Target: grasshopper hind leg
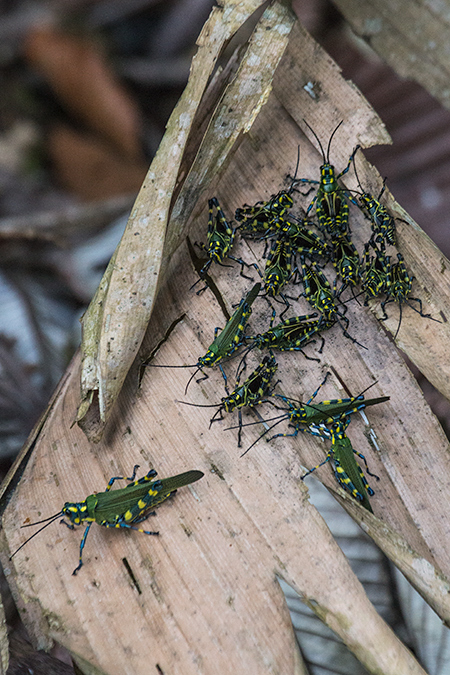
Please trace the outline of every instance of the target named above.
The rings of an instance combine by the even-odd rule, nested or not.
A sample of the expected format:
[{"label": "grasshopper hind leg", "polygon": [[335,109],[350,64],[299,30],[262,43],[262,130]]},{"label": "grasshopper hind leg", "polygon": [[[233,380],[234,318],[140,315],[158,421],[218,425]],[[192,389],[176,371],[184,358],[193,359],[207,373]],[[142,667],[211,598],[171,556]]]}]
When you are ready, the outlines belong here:
[{"label": "grasshopper hind leg", "polygon": [[[363,495],[359,492],[353,483],[348,475],[342,467],[339,461],[334,457],[333,459],[335,467],[334,470],[335,476],[338,482],[344,489],[352,494],[358,501],[362,502],[364,499]],[[364,480],[364,484],[368,482]]]}]

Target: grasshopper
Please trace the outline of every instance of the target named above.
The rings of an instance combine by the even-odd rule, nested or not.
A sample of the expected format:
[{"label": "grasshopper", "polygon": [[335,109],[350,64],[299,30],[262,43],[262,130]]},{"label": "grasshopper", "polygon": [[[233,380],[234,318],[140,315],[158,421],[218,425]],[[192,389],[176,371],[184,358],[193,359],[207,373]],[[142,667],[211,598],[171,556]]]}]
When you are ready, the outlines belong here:
[{"label": "grasshopper", "polygon": [[334,465],[334,470],[335,476],[339,484],[364,506],[368,511],[373,512],[368,496],[374,496],[374,491],[369,485],[361,468],[356,461],[354,455],[360,457],[364,462],[368,474],[379,481],[379,477],[369,471],[365,457],[354,449],[345,431],[349,423],[350,418],[344,414],[341,418],[333,423],[330,432],[332,443],[325,460],[311,469],[302,476],[302,480],[318,468],[331,460]]},{"label": "grasshopper", "polygon": [[355,174],[361,192],[355,194],[358,194],[359,206],[363,212],[370,220],[373,234],[372,236],[373,240],[383,246],[386,243],[396,246],[396,227],[394,217],[390,214],[385,206],[379,202],[384,192],[386,185],[386,178],[384,179],[381,191],[377,198],[373,197],[370,193],[364,191],[361,184],[357,173],[355,160],[353,155],[353,162]]},{"label": "grasshopper", "polygon": [[[340,301],[336,289],[336,283],[333,290],[324,274],[319,268],[316,261],[311,262],[311,264],[307,265],[304,257],[300,255],[301,267],[301,275],[304,288],[304,293],[302,294],[314,308],[319,310],[328,324],[339,323],[343,331],[344,336],[365,349],[367,349],[348,333],[349,319],[345,316],[346,306]],[[341,302],[344,308],[344,312],[338,310],[337,301]],[[345,327],[341,322],[345,322]]]},{"label": "grasshopper", "polygon": [[315,202],[316,204],[316,211],[319,221],[320,229],[332,235],[343,235],[347,233],[348,225],[348,206],[345,201],[345,197],[357,205],[357,203],[346,189],[342,188],[337,181],[348,172],[355,154],[360,146],[356,147],[349,159],[346,167],[337,176],[334,168],[329,159],[331,143],[333,138],[343,121],[338,124],[330,136],[326,154],[317,135],[308,123],[303,120],[312,133],[319,144],[323,159],[323,163],[320,168],[321,175],[320,180],[306,179],[296,179],[294,183],[306,183],[319,186],[317,192],[307,209],[307,216]]},{"label": "grasshopper", "polygon": [[[140,465],[135,465],[131,477],[116,476],[111,478],[104,492],[89,495],[83,502],[66,502],[58,513],[43,520],[22,526],[27,527],[43,523],[47,523],[31,536],[11,555],[10,559],[14,556],[33,538],[54,521],[63,516],[62,523],[72,530],[77,526],[87,523],[80,545],[79,556],[79,562],[72,574],[76,575],[83,564],[82,555],[88,533],[93,522],[108,528],[122,528],[131,529],[147,535],[158,535],[159,532],[147,531],[133,526],[145,520],[149,515],[157,515],[150,510],[176,493],[177,489],[201,479],[204,475],[201,471],[193,470],[165,479],[153,481],[157,473],[153,469],[140,479],[135,480],[136,472]],[[111,491],[111,486],[118,480],[127,480],[131,483],[122,489]],[[68,519],[70,523],[65,522],[64,517]]]},{"label": "grasshopper", "polygon": [[235,219],[242,224],[239,227],[240,231],[244,237],[254,238],[262,235],[262,237],[269,237],[276,233],[283,225],[285,216],[292,207],[294,203],[291,194],[294,188],[294,184],[297,173],[300,157],[300,153],[298,152],[297,162],[294,177],[288,190],[283,190],[272,196],[269,200],[257,202],[253,205],[244,204],[243,208],[238,208],[235,213]]},{"label": "grasshopper", "polygon": [[[365,300],[364,305],[368,305],[369,299],[376,297],[384,293],[389,293],[390,284],[391,284],[389,272],[390,266],[390,256],[386,256],[383,246],[379,249],[373,242],[365,244],[364,255],[364,267],[362,275],[361,287],[365,295]],[[375,253],[375,257],[370,256],[369,251],[370,245]]]},{"label": "grasshopper", "polygon": [[223,411],[229,413],[237,408],[239,417],[238,447],[241,447],[242,420],[241,409],[244,407],[253,407],[267,400],[265,397],[269,395],[275,386],[271,384],[278,367],[277,363],[274,356],[271,353],[270,356],[265,356],[262,361],[257,367],[241,385],[239,381],[239,373],[235,389],[229,394],[221,399],[221,403],[217,405],[213,404],[202,405],[181,401],[181,403],[195,407],[217,407],[217,411],[210,420],[210,428],[213,422],[223,418]]},{"label": "grasshopper", "polygon": [[[273,327],[274,314],[272,318],[270,327],[266,332],[252,336],[248,336],[246,340],[252,342],[250,349],[256,347],[260,349],[276,349],[280,351],[299,351],[309,360],[319,360],[308,356],[302,348],[312,341],[313,336],[331,328],[334,324],[334,321],[328,321],[321,315],[319,319],[315,319],[318,313],[313,313],[305,315],[292,317]],[[318,352],[321,353],[325,339],[322,336],[322,345]]]},{"label": "grasshopper", "polygon": [[[243,269],[247,264],[242,260],[231,255],[230,253],[234,240],[237,227],[233,227],[229,224],[217,198],[214,197],[208,200],[209,212],[207,238],[207,245],[201,244],[197,245],[208,253],[208,259],[199,272],[200,279],[194,283],[191,289],[195,287],[200,281],[204,281],[211,264],[215,262],[220,265],[227,266],[222,263],[226,258],[239,263],[241,267],[240,275],[247,279],[252,279],[243,273]],[[199,294],[208,286],[206,286],[196,293]]]},{"label": "grasshopper", "polygon": [[357,396],[348,398],[327,400],[316,403],[312,403],[321,388],[325,384],[330,373],[327,372],[322,382],[306,403],[281,395],[275,395],[276,398],[287,404],[286,408],[270,400],[266,401],[278,410],[282,410],[283,414],[262,421],[275,423],[264,432],[259,437],[243,454],[247,453],[258,441],[280,423],[287,420],[293,428],[293,433],[281,433],[273,436],[267,440],[272,440],[278,437],[296,437],[299,432],[306,432],[316,436],[331,438],[331,433],[326,426],[332,424],[344,416],[348,417],[353,413],[373,405],[388,401],[390,397],[379,397],[365,400],[364,394],[367,389]]},{"label": "grasshopper", "polygon": [[280,220],[293,205],[293,200],[289,191],[281,191],[276,195],[272,196],[270,200],[258,202],[252,206],[246,205],[236,210],[235,219],[242,224],[238,228],[243,236],[253,238],[259,236],[270,236],[277,232]]},{"label": "grasshopper", "polygon": [[[398,263],[388,265],[388,286],[385,291],[386,293],[386,299],[381,303],[381,307],[384,313],[382,320],[388,319],[385,309],[385,305],[391,302],[397,302],[399,305],[400,315],[397,330],[394,336],[394,341],[399,333],[402,317],[402,305],[406,304],[413,309],[424,318],[428,318],[434,321],[441,323],[440,319],[435,319],[429,314],[423,314],[422,301],[418,298],[410,297],[414,277],[408,273],[402,254],[397,253]],[[418,303],[419,309],[413,306],[410,301],[414,301]]]},{"label": "grasshopper", "polygon": [[[191,367],[197,368],[188,381],[185,390],[186,393],[190,383],[198,371],[205,367],[212,367],[218,364],[225,382],[225,387],[227,387],[227,378],[220,362],[224,359],[229,357],[242,345],[245,327],[252,311],[251,307],[261,288],[261,283],[256,283],[246,296],[242,299],[223,330],[216,328],[214,334],[214,340],[209,347],[205,354],[199,358],[196,364],[182,366],[164,365],[145,363],[144,365],[150,367],[184,368]],[[199,380],[206,379],[207,375]]]}]

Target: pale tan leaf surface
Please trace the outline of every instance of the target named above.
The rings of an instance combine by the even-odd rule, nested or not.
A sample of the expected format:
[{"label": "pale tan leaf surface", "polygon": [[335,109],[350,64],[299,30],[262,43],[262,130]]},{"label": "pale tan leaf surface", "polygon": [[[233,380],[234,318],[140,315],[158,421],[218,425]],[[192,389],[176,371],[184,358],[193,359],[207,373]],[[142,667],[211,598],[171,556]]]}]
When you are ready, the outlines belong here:
[{"label": "pale tan leaf surface", "polygon": [[[77,559],[79,536],[54,529],[29,543],[27,552],[13,561],[19,575],[14,578],[21,604],[26,600],[28,627],[41,642],[50,636],[103,672],[148,673],[149,658],[171,673],[196,673],[200,661],[205,672],[275,672],[296,672],[296,647],[286,608],[274,574],[284,577],[343,638],[374,673],[381,662],[386,673],[394,672],[388,658],[370,656],[389,646],[404,672],[422,672],[374,610],[316,510],[305,500],[306,490],[298,484],[301,469],[293,444],[285,443],[282,454],[273,444],[239,462],[234,437],[218,428],[206,434],[210,412],[200,409],[192,416],[173,400],[183,389],[187,374],[180,370],[169,376],[161,370],[154,378],[144,378],[144,387],[137,398],[131,395],[136,381],[130,377],[120,402],[121,418],[116,420],[114,439],[89,448],[81,431],[75,427],[60,435],[66,408],[71,408],[76,400],[76,387],[65,385],[21,482],[27,493],[16,492],[8,508],[4,531],[15,544],[23,539],[16,525],[28,516],[48,515],[35,506],[46,494],[46,508],[53,512],[74,492],[74,476],[64,469],[65,457],[75,449],[80,497],[105,484],[105,474],[119,474],[136,461],[157,466],[161,476],[194,467],[205,470],[205,478],[190,489],[185,489],[152,520],[161,532],[159,539],[94,529],[87,542],[85,565],[76,578],[70,575]],[[161,356],[174,357],[186,353],[186,343],[196,351],[201,347],[188,325],[182,322],[161,351]],[[126,556],[143,594],[137,594],[120,559]],[[11,564],[4,560],[6,571],[12,572]],[[217,388],[210,377],[209,390]],[[120,464],[115,458],[120,449]]]},{"label": "pale tan leaf surface", "polygon": [[356,33],[366,40],[370,45],[400,76],[417,81],[446,107],[450,108],[450,89],[449,84],[450,72],[449,47],[450,13],[448,4],[431,0],[375,0],[360,2],[356,0],[333,0]]},{"label": "pale tan leaf surface", "polygon": [[[309,493],[311,503],[315,506],[324,519],[337,542],[349,561],[352,569],[362,584],[368,597],[382,618],[398,632],[399,619],[397,606],[392,593],[392,577],[387,560],[382,552],[337,502],[332,493],[327,490],[313,474],[305,480]],[[367,671],[342,642],[336,636],[309,608],[292,588],[280,579],[280,584],[284,592],[292,621],[301,652],[307,664],[310,675],[339,675],[346,673],[353,675],[367,675]]]},{"label": "pale tan leaf surface", "polygon": [[[276,577],[282,577],[342,639],[370,672],[391,675],[425,672],[377,614],[317,510],[309,503],[307,489],[300,480],[304,466],[311,467],[323,459],[325,446],[309,435],[260,442],[241,460],[234,431],[223,430],[236,423],[234,414],[208,428],[214,409],[183,406],[180,399],[206,406],[219,403],[224,391],[220,372],[212,372],[200,385],[193,381],[186,396],[183,392],[192,369],[147,368],[138,390],[139,358],[126,379],[103,438],[93,446],[77,426],[71,426],[78,401],[78,361],[74,361],[32,449],[19,460],[4,516],[4,565],[31,632],[42,646],[55,639],[69,649],[88,672],[147,674],[158,664],[164,673],[299,673],[302,667],[286,605]],[[372,471],[380,476],[372,502],[375,517],[351,501],[347,507],[395,558],[402,546],[407,553],[405,572],[429,596],[441,617],[448,616],[448,596],[441,594],[450,576],[449,538],[450,465],[448,442],[398,352],[371,311],[352,302],[348,307],[351,334],[369,349],[365,350],[344,337],[338,326],[327,334],[324,349],[316,364],[295,353],[279,354],[279,391],[298,399],[307,399],[332,367],[355,395],[377,380],[371,396],[389,395],[392,400],[367,412],[377,445],[369,445],[369,430],[356,418],[348,432],[355,448],[367,456]],[[317,177],[321,157],[302,130],[304,116],[326,142],[337,122],[345,120],[332,147],[332,161],[340,171],[358,140],[367,145],[387,139],[383,126],[362,96],[340,76],[334,63],[297,24],[283,58],[279,62],[272,91],[219,178],[216,194],[229,215],[244,202],[252,203],[280,190],[285,173],[294,171],[299,143],[301,147],[300,177]],[[163,504],[149,524],[160,531],[160,538],[101,529],[94,524],[85,548],[85,567],[73,578],[81,535],[54,525],[31,541],[10,563],[5,552],[15,550],[25,539],[17,524],[54,514],[66,500],[79,500],[104,488],[111,475],[128,475],[136,462],[144,473],[153,465],[162,477],[196,468],[206,476],[190,488],[183,488],[172,502]],[[198,296],[190,288],[197,279],[184,241],[169,260],[140,354],[144,359],[165,338],[152,363],[163,365],[195,364],[211,342],[215,327],[224,325],[223,313],[210,290]],[[449,292],[444,271],[430,304],[422,284],[431,283],[442,256],[430,246],[422,271],[419,252],[411,245],[408,262],[418,278],[413,290],[424,299],[424,310],[436,316],[448,306]],[[435,324],[405,308],[399,340],[413,328],[438,362],[423,358],[431,373],[445,366],[442,356],[448,342],[448,323]],[[238,275],[238,268],[214,268],[210,270],[229,313],[252,284]],[[208,192],[195,207],[188,231],[192,241],[206,239]],[[353,206],[350,220],[358,249],[368,239],[370,225]],[[265,330],[270,318],[265,299],[256,299],[249,332]],[[249,262],[261,259],[263,244],[238,241],[234,253]],[[324,387],[320,400],[346,396],[334,375]],[[259,435],[258,427],[247,427],[243,434],[243,450]],[[318,473],[327,486],[335,486],[329,466]],[[140,595],[121,561],[126,557],[140,587]],[[309,312],[306,301],[293,302],[292,314]],[[224,365],[232,383],[237,360]],[[129,283],[129,294],[141,280],[136,276]],[[121,268],[118,251],[113,276]],[[155,241],[153,251],[162,251],[162,242]],[[108,373],[119,365],[108,360]]]},{"label": "pale tan leaf surface", "polygon": [[[262,2],[255,0],[244,2],[229,2],[223,7],[214,8],[198,40],[199,50],[193,59],[189,82],[167,125],[167,131],[150,168],[132,211],[123,237],[116,254],[116,259],[99,315],[98,308],[91,304],[82,321],[89,333],[97,333],[99,337],[94,360],[95,368],[81,374],[81,398],[92,405],[86,430],[92,440],[98,440],[102,435],[106,420],[121,388],[124,379],[141,343],[155,299],[164,247],[166,257],[172,252],[165,246],[166,228],[183,152],[191,134],[195,132],[196,112],[223,46]],[[286,10],[279,5],[273,17],[289,33],[292,18],[286,19]],[[78,418],[82,427],[87,405],[82,402]],[[258,100],[259,90],[252,86],[253,95]],[[277,59],[272,64],[272,69],[277,65]],[[245,121],[241,115],[240,126]],[[184,211],[184,219],[190,214]],[[90,325],[98,322],[99,326]],[[82,351],[86,348],[83,342]]]}]

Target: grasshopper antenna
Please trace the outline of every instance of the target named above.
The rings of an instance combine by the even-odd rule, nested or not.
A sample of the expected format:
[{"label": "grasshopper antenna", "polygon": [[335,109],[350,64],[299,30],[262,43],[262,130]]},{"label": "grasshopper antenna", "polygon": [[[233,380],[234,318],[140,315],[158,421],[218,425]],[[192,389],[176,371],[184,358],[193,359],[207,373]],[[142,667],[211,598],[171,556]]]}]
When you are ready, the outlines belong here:
[{"label": "grasshopper antenna", "polygon": [[341,120],[341,121],[333,131],[329,140],[327,151],[327,158],[326,160],[329,165],[330,162],[329,157],[330,153],[331,143],[334,136],[337,131],[342,124],[343,122],[343,120]]},{"label": "grasshopper antenna", "polygon": [[46,523],[34,533],[20,546],[9,556],[10,561],[14,555],[15,556],[27,543],[41,532],[47,527],[60,517],[63,516],[63,512],[61,511],[56,514],[40,521],[33,522],[21,527],[28,527],[39,524]]}]

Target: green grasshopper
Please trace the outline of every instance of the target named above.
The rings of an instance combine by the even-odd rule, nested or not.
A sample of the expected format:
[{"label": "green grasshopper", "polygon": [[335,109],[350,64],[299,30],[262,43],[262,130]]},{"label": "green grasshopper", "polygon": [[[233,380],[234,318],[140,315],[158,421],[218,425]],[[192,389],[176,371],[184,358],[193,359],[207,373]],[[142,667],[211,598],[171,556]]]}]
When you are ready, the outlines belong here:
[{"label": "green grasshopper", "polygon": [[334,215],[330,214],[328,201],[323,198],[317,204],[316,210],[319,221],[319,228],[333,237],[345,236],[350,233],[349,222],[349,207],[347,203],[343,201],[339,195],[336,199],[336,205],[337,211]]},{"label": "green grasshopper", "polygon": [[359,146],[356,147],[349,159],[347,166],[336,177],[334,166],[330,164],[329,156],[332,139],[343,122],[339,123],[330,136],[326,156],[319,138],[309,124],[303,120],[312,133],[319,144],[323,159],[323,163],[320,168],[321,175],[320,180],[304,179],[296,179],[294,183],[306,183],[319,186],[316,194],[307,210],[307,215],[316,202],[316,211],[319,221],[320,229],[332,235],[342,235],[347,233],[348,223],[348,206],[345,201],[345,197],[357,205],[356,201],[351,196],[348,191],[340,186],[337,181],[349,171],[350,165]]},{"label": "green grasshopper", "polygon": [[[210,266],[214,260],[220,265],[228,255],[233,244],[236,228],[232,228],[228,222],[217,198],[214,197],[208,201],[209,213],[207,239],[207,250],[209,259],[205,266]],[[214,216],[214,207],[217,210]]]},{"label": "green grasshopper", "polygon": [[245,203],[242,208],[238,208],[235,213],[235,219],[242,224],[239,227],[240,231],[244,237],[254,238],[259,236],[268,237],[272,236],[277,233],[284,220],[285,215],[292,207],[294,203],[293,199],[291,195],[294,187],[294,183],[298,168],[300,157],[299,151],[297,161],[294,177],[288,190],[282,190],[272,197],[267,201],[260,201],[251,206]]},{"label": "green grasshopper", "polygon": [[[383,245],[380,249],[372,242],[365,244],[364,255],[364,266],[362,276],[361,285],[362,289],[365,294],[365,300],[364,305],[368,305],[369,299],[376,297],[385,293],[389,294],[389,290],[391,283],[389,272],[390,266],[390,257],[386,255]],[[371,246],[375,253],[375,257],[369,256],[369,247]]]},{"label": "green grasshopper", "polygon": [[310,304],[314,308],[319,310],[327,321],[338,321],[339,317],[345,321],[348,328],[349,320],[338,309],[335,301],[337,297],[333,292],[328,280],[315,261],[311,262],[308,266],[304,257],[300,255],[301,269],[301,275],[304,288],[304,293],[302,294]]},{"label": "green grasshopper", "polygon": [[280,236],[273,243],[268,256],[263,278],[265,290],[267,296],[274,299],[279,294],[287,306],[280,316],[284,314],[290,306],[285,296],[281,291],[293,275],[292,264],[293,254],[292,247],[288,238]]},{"label": "green grasshopper", "polygon": [[290,306],[287,298],[282,291],[284,287],[293,276],[292,264],[293,258],[293,250],[289,238],[280,233],[272,243],[265,267],[264,273],[262,273],[258,265],[253,262],[253,267],[255,268],[262,279],[264,284],[265,296],[270,306],[272,306],[268,298],[276,299],[277,294],[281,297],[286,306],[280,316],[283,316]]},{"label": "green grasshopper", "polygon": [[[304,257],[300,255],[301,269],[301,276],[304,288],[304,293],[299,297],[304,296],[312,306],[321,312],[327,324],[332,325],[337,322],[341,326],[344,336],[365,349],[368,349],[348,333],[349,319],[345,316],[346,306],[339,300],[339,296],[335,285],[333,291],[324,273],[319,268],[316,261],[312,261],[310,265],[307,265]],[[339,310],[337,304],[338,300],[344,306],[344,313]],[[346,322],[344,326],[341,321]]]},{"label": "green grasshopper", "polygon": [[[252,279],[243,273],[244,266],[248,266],[245,262],[239,258],[234,257],[230,253],[235,237],[236,227],[232,227],[227,220],[217,198],[214,197],[208,200],[209,212],[207,238],[207,245],[202,244],[198,245],[208,253],[208,260],[203,266],[199,273],[200,279],[190,289],[194,288],[199,282],[204,280],[210,267],[213,262],[224,266],[223,261],[227,258],[239,263],[241,267],[240,275],[247,279]],[[197,292],[200,294],[206,287],[206,286]]]},{"label": "green grasshopper", "polygon": [[[122,528],[131,529],[147,535],[158,535],[159,532],[147,531],[132,526],[143,521],[150,515],[157,515],[150,510],[173,495],[177,489],[201,479],[204,475],[201,471],[193,470],[162,480],[151,480],[158,474],[153,469],[140,479],[134,480],[139,465],[135,465],[132,476],[128,477],[118,476],[111,478],[104,492],[89,495],[83,502],[66,502],[58,513],[43,520],[28,524],[22,527],[28,527],[43,523],[47,523],[25,541],[10,557],[10,559],[15,555],[33,538],[54,521],[65,516],[70,522],[62,521],[70,530],[84,523],[88,523],[85,530],[80,544],[79,557],[79,563],[72,573],[75,576],[83,564],[82,555],[88,533],[93,522],[108,528]],[[110,491],[113,483],[118,480],[129,480],[130,484],[119,490]]]},{"label": "green grasshopper", "polygon": [[[342,280],[343,284],[342,290],[349,285],[354,286],[358,283],[360,276],[360,261],[358,252],[353,243],[346,235],[333,238],[331,243],[332,249],[332,262],[338,277]],[[335,285],[335,293],[336,291],[336,283]]]},{"label": "green grasshopper", "polygon": [[[399,333],[402,317],[402,305],[406,304],[423,317],[441,323],[440,319],[435,319],[429,314],[423,314],[422,301],[418,298],[410,297],[410,294],[414,277],[409,275],[402,255],[397,253],[398,262],[393,265],[389,263],[388,279],[389,284],[385,291],[386,293],[386,299],[381,303],[381,307],[384,313],[382,320],[388,319],[385,309],[385,305],[391,302],[398,302],[400,314],[397,330],[394,336],[394,341]],[[418,302],[420,310],[415,308],[410,301]]]},{"label": "green grasshopper", "polygon": [[[282,351],[299,351],[309,360],[321,361],[310,357],[302,349],[310,342],[314,342],[313,336],[331,328],[334,322],[329,322],[322,315],[318,320],[313,317],[317,317],[317,313],[307,314],[307,315],[292,317],[273,327],[274,313],[272,316],[270,327],[265,333],[249,336],[245,340],[252,342],[250,349],[256,348],[263,349],[267,348]],[[322,345],[318,352],[321,353],[325,339],[322,336]]]},{"label": "green grasshopper", "polygon": [[[185,395],[190,383],[201,368],[212,367],[218,364],[225,382],[225,387],[227,387],[227,378],[220,362],[224,359],[229,357],[242,345],[245,326],[250,316],[252,311],[251,307],[261,288],[261,283],[256,283],[246,296],[242,299],[221,333],[219,328],[215,329],[213,341],[204,355],[198,359],[197,363],[185,366],[181,366],[149,364],[144,364],[149,367],[156,367],[179,368],[196,367],[197,369],[189,379],[185,389]],[[197,381],[205,379],[208,376],[204,374],[204,377]]]},{"label": "green grasshopper", "polygon": [[[305,218],[301,220],[293,216],[284,217],[284,214],[272,219],[270,228],[263,228],[254,231],[254,235],[261,234],[260,239],[267,240],[276,236],[278,238],[281,236],[287,238],[294,253],[299,253],[309,257],[322,257],[328,260],[330,256],[327,243],[313,231],[309,227],[312,223]],[[249,233],[243,232],[244,238]]]},{"label": "green grasshopper", "polygon": [[280,241],[287,240],[294,255],[298,253],[313,259],[321,257],[328,261],[330,257],[329,247],[327,243],[307,226],[313,224],[305,218],[301,220],[292,216],[287,219],[283,218],[279,218],[274,225],[272,229],[263,236],[258,239],[266,241],[266,247],[262,257],[266,257],[266,253],[268,246],[268,240],[276,237],[276,241]]},{"label": "green grasshopper", "polygon": [[332,443],[325,460],[311,469],[302,476],[302,480],[318,468],[331,460],[334,465],[334,470],[335,476],[339,484],[364,506],[367,510],[373,513],[368,497],[374,495],[374,491],[369,485],[361,468],[356,461],[354,455],[356,455],[363,460],[368,474],[379,481],[379,477],[369,471],[365,457],[354,449],[345,431],[349,423],[350,418],[344,414],[341,418],[333,423],[330,431]]},{"label": "green grasshopper", "polygon": [[374,198],[371,194],[363,190],[357,173],[355,160],[353,155],[353,162],[355,174],[361,192],[357,193],[359,201],[359,207],[370,220],[373,234],[372,237],[374,241],[382,245],[386,242],[392,245],[396,246],[396,227],[394,217],[390,214],[385,206],[379,201],[385,189],[386,178],[385,178],[378,198]]},{"label": "green grasshopper", "polygon": [[299,223],[295,218],[284,222],[284,225],[280,228],[284,234],[288,237],[292,248],[295,253],[313,258],[317,256],[322,257],[327,261],[330,257],[329,246],[324,240],[311,230],[304,226],[312,224],[305,218]]},{"label": "green grasshopper", "polygon": [[235,213],[235,220],[242,223],[238,228],[244,237],[267,236],[271,236],[277,232],[279,221],[293,205],[293,200],[289,191],[282,191],[272,197],[267,201],[261,201],[252,206],[245,204],[243,208],[238,208]]},{"label": "green grasshopper", "polygon": [[236,387],[231,393],[221,399],[221,403],[217,405],[213,404],[202,405],[181,401],[181,403],[195,407],[218,407],[217,411],[210,420],[210,427],[216,421],[223,418],[223,411],[229,413],[236,409],[238,410],[239,419],[238,430],[238,447],[241,447],[242,421],[242,416],[241,409],[244,407],[253,407],[265,401],[267,397],[276,385],[271,384],[278,367],[274,355],[265,356],[262,361],[257,367],[241,385],[239,381],[239,374],[238,372]]},{"label": "green grasshopper", "polygon": [[266,401],[279,410],[283,410],[283,414],[263,421],[264,422],[276,422],[264,432],[259,437],[243,454],[247,453],[258,441],[280,423],[287,420],[293,429],[293,433],[278,433],[267,440],[269,441],[279,437],[296,437],[299,432],[305,432],[317,436],[330,438],[331,434],[325,425],[332,424],[344,415],[348,416],[367,407],[388,401],[390,397],[380,397],[364,400],[364,394],[369,387],[356,397],[328,400],[312,404],[321,387],[325,384],[330,373],[327,372],[325,378],[306,403],[280,395],[274,396],[287,404],[287,408],[281,407],[270,400]]}]

